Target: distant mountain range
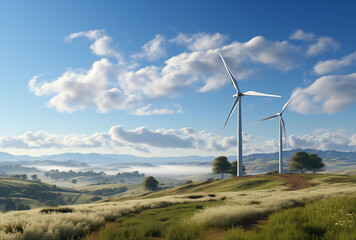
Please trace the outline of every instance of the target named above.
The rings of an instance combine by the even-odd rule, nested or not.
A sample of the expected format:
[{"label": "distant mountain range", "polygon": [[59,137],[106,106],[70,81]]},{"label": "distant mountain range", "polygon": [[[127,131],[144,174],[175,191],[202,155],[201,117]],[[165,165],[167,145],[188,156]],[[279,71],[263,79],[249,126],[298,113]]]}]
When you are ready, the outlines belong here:
[{"label": "distant mountain range", "polygon": [[[77,153],[68,153],[52,155],[45,155],[37,157],[22,155],[14,155],[4,152],[0,152],[0,165],[17,163],[29,165],[45,164],[52,165],[60,163],[65,166],[87,166],[87,164],[92,165],[118,165],[122,164],[129,165],[145,165],[150,164],[154,165],[163,164],[180,164],[203,165],[211,164],[213,160],[216,156],[203,157],[199,156],[167,157],[152,157],[148,158],[144,157],[139,157],[131,155],[113,154],[103,154],[91,153],[87,154]],[[288,167],[289,159],[295,152],[301,151],[305,151],[309,153],[317,153],[324,161],[328,170],[356,168],[356,152],[345,152],[330,150],[326,151],[311,149],[294,149],[282,152],[285,162],[285,167]],[[278,152],[274,153],[268,153],[252,154],[244,156],[244,162],[249,173],[259,173],[273,170],[278,168]],[[236,156],[228,156],[230,161],[236,161]]]}]

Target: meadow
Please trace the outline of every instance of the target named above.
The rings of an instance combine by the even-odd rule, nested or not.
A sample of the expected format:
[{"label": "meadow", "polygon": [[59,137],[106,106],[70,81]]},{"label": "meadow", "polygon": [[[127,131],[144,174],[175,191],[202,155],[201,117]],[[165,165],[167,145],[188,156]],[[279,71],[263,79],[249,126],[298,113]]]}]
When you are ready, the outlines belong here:
[{"label": "meadow", "polygon": [[[355,216],[355,205],[356,177],[338,175],[306,174],[299,176],[308,180],[309,187],[295,191],[284,191],[292,186],[287,181],[275,176],[263,175],[254,177],[232,178],[221,180],[206,181],[138,196],[135,200],[114,199],[89,204],[75,205],[46,209],[41,208],[0,214],[0,239],[75,239],[80,238],[91,239],[150,239],[159,237],[166,239],[209,239],[214,235],[218,239],[260,239],[262,233],[271,234],[276,231],[276,223],[288,223],[285,232],[280,231],[280,240],[285,236],[292,236],[287,239],[300,239],[293,237],[289,231],[297,229],[298,234],[304,234],[306,239],[320,239],[337,231],[340,240],[345,236],[354,236]],[[266,222],[254,227],[256,221],[268,218]],[[293,227],[299,224],[304,225],[299,228]],[[320,212],[314,215],[312,210]],[[323,218],[330,220],[318,221]],[[286,218],[287,215],[296,217]],[[162,196],[154,196],[158,193]],[[310,222],[305,221],[306,217]]]}]

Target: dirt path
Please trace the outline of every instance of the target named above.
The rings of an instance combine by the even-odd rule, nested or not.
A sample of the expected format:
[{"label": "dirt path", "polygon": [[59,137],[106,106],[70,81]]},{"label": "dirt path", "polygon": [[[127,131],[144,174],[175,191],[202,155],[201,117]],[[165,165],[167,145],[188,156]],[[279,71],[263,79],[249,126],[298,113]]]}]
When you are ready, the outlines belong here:
[{"label": "dirt path", "polygon": [[285,189],[285,191],[292,191],[304,189],[309,187],[310,185],[306,179],[298,175],[294,174],[277,174],[276,177],[287,180],[289,188]]}]

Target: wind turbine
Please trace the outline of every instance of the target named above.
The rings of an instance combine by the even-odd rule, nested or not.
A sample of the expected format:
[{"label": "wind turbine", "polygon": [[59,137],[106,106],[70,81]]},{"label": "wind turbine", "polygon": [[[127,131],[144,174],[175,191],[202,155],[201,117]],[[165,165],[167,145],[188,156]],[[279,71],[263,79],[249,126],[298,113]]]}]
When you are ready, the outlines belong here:
[{"label": "wind turbine", "polygon": [[287,147],[288,147],[287,134],[286,136],[285,124],[282,115],[284,111],[287,107],[288,105],[293,99],[297,94],[299,92],[300,88],[298,88],[298,89],[285,104],[280,112],[275,115],[262,119],[256,122],[266,121],[265,120],[273,119],[279,117],[279,173],[283,173],[283,159],[282,152],[283,154],[282,143],[283,145],[282,140],[283,139],[282,132],[282,128],[284,133],[284,134]]},{"label": "wind turbine", "polygon": [[238,108],[237,139],[238,137],[237,146],[237,176],[243,176],[243,170],[242,149],[242,128],[241,107],[241,101],[243,96],[253,96],[274,97],[280,97],[280,96],[261,93],[253,91],[241,92],[238,87],[238,84],[236,79],[227,65],[223,57],[219,51],[219,54],[232,83],[237,93],[232,97],[236,98],[226,121],[223,129],[221,133],[223,132],[229,120],[237,105],[238,104]]}]

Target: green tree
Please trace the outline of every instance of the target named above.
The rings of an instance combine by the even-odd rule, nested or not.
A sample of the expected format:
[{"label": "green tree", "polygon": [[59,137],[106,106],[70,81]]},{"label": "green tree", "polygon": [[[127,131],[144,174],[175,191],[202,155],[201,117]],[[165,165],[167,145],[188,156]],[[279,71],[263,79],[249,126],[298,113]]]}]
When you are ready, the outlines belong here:
[{"label": "green tree", "polygon": [[186,184],[190,184],[194,182],[191,180],[187,180],[183,183]]},{"label": "green tree", "polygon": [[9,211],[16,210],[15,202],[10,198],[7,198],[5,204],[4,209],[5,211]]},{"label": "green tree", "polygon": [[145,178],[142,184],[143,184],[144,189],[151,191],[153,191],[157,190],[159,182],[152,176],[149,176]]},{"label": "green tree", "polygon": [[321,159],[316,153],[311,153],[313,154],[309,154],[309,155],[311,159],[311,163],[309,167],[309,170],[312,170],[313,173],[315,173],[319,171],[323,171],[325,169],[325,165],[322,161],[322,157]]},{"label": "green tree", "polygon": [[[233,161],[231,164],[231,168],[229,172],[231,176],[235,176],[236,178],[237,174],[237,161]],[[244,176],[246,173],[246,169],[244,164],[243,166],[243,172]]]},{"label": "green tree", "polygon": [[37,180],[37,176],[38,175],[34,174],[32,175],[31,176],[32,180],[35,181]]},{"label": "green tree", "polygon": [[72,179],[72,181],[71,181],[73,185],[73,189],[76,183],[77,183],[77,179]]},{"label": "green tree", "polygon": [[303,151],[299,151],[301,152],[296,152],[291,158],[290,160],[289,167],[292,170],[300,170],[302,174],[306,170],[308,170],[310,162],[310,157],[308,153]]},{"label": "green tree", "polygon": [[215,158],[213,164],[212,163],[213,168],[212,169],[213,173],[218,174],[222,173],[221,174],[222,176],[222,180],[224,177],[224,173],[228,173],[231,169],[231,164],[228,160],[227,157],[223,156],[218,156],[220,157]]},{"label": "green tree", "polygon": [[309,154],[303,151],[299,151],[301,152],[296,152],[291,158],[289,166],[291,170],[301,170],[301,173],[304,173],[304,171],[311,170],[313,173],[324,170],[325,166],[325,164],[323,163],[321,158],[316,154],[315,153]]},{"label": "green tree", "polygon": [[21,178],[24,180],[27,180],[28,179],[27,174],[23,174],[22,176],[21,174]]}]

